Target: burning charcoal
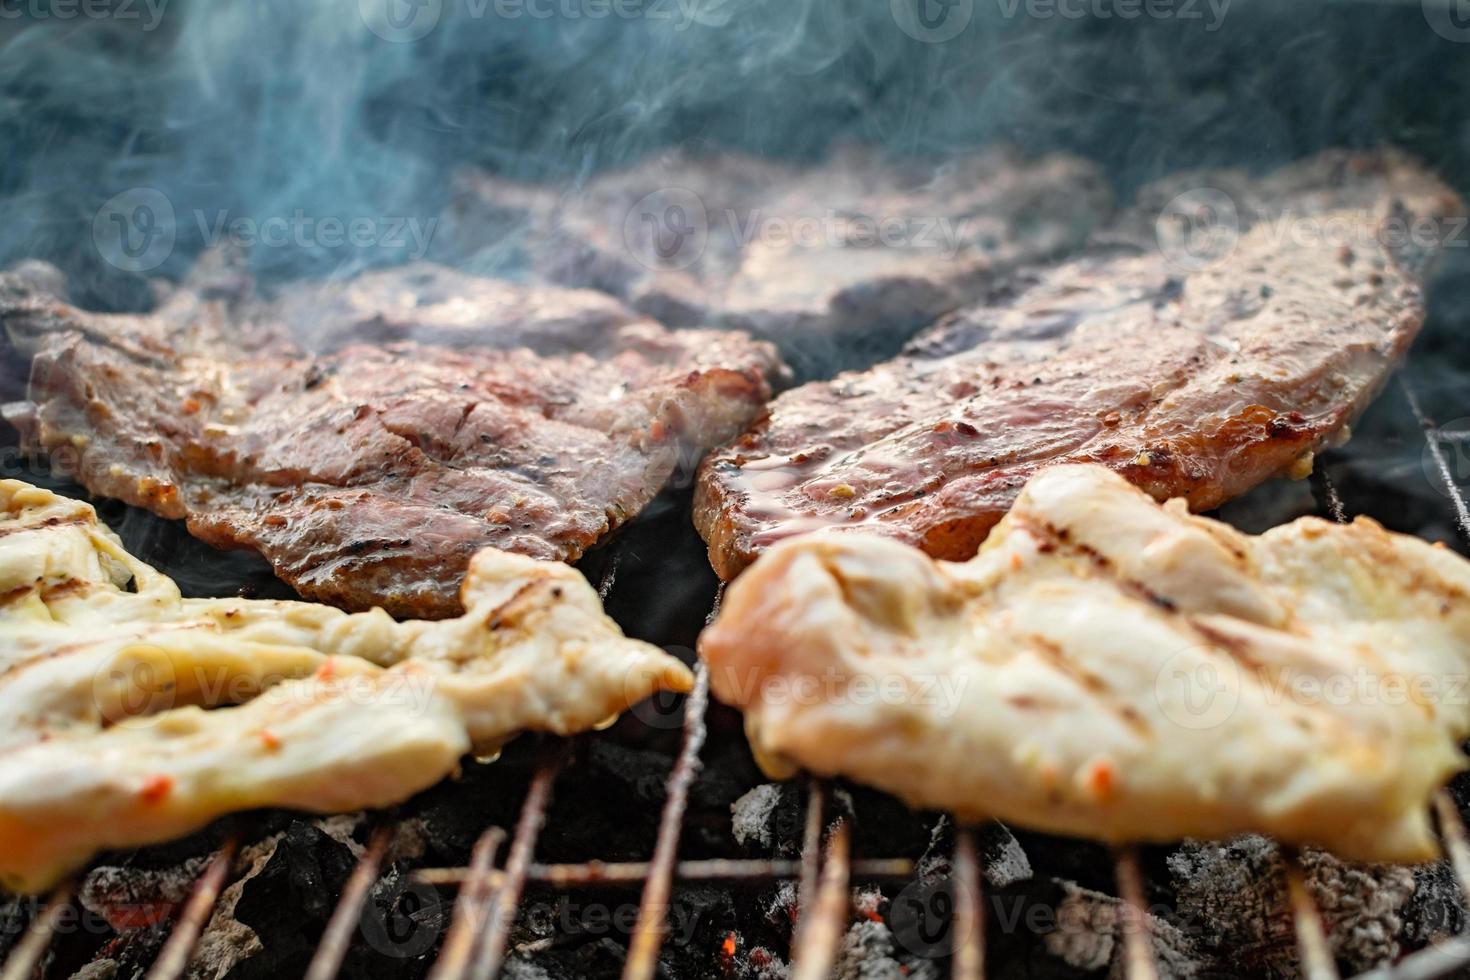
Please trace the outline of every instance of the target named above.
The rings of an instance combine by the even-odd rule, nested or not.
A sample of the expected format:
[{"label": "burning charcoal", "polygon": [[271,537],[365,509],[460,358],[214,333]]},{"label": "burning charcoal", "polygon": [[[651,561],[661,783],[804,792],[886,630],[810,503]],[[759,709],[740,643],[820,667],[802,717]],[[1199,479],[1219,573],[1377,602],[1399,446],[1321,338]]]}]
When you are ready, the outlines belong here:
[{"label": "burning charcoal", "polygon": [[737,961],[736,972],[739,980],[785,980],[789,976],[790,968],[783,958],[771,949],[761,946],[756,946],[749,950],[742,960]]},{"label": "burning charcoal", "polygon": [[904,955],[896,948],[893,935],[883,922],[865,919],[852,924],[844,937],[836,965],[835,976],[842,980],[936,980],[940,973],[934,961]]},{"label": "burning charcoal", "polygon": [[518,955],[513,955],[507,959],[501,975],[506,980],[553,980],[552,975],[543,967],[528,959]]},{"label": "burning charcoal", "polygon": [[156,959],[168,935],[169,927],[160,925],[132,931],[107,943],[90,963],[85,965],[72,976],[102,980],[141,980]]},{"label": "burning charcoal", "polygon": [[1404,944],[1419,947],[1439,942],[1464,931],[1467,917],[1462,890],[1451,867],[1443,862],[1414,868],[1415,893],[1402,912],[1405,921]]},{"label": "burning charcoal", "polygon": [[168,921],[187,898],[209,859],[196,856],[173,868],[153,869],[111,866],[100,866],[88,874],[79,888],[78,899],[84,908],[100,916],[110,928],[120,933]]},{"label": "burning charcoal", "polygon": [[[977,855],[986,885],[991,888],[1000,888],[1032,877],[1032,868],[1024,850],[1009,829],[998,823],[991,822],[983,825],[974,832]],[[917,877],[923,882],[952,875],[952,858],[955,847],[953,820],[945,814],[934,822],[929,846],[917,863]]]},{"label": "burning charcoal", "polygon": [[774,894],[764,909],[764,917],[767,924],[776,929],[785,937],[789,938],[796,918],[798,898],[798,887],[794,881],[783,881],[777,887]]},{"label": "burning charcoal", "polygon": [[[1226,844],[1190,842],[1168,857],[1183,920],[1201,928],[1204,941],[1239,966],[1257,974],[1274,977],[1296,976],[1299,968],[1292,919],[1288,909],[1284,875],[1278,849],[1270,840],[1249,834]],[[1404,911],[1415,890],[1414,872],[1402,867],[1348,865],[1320,851],[1307,850],[1302,857],[1309,892],[1322,914],[1331,947],[1339,962],[1356,973],[1388,962],[1399,956],[1404,929]]]},{"label": "burning charcoal", "polygon": [[800,853],[804,826],[805,792],[797,784],[761,784],[745,794],[731,806],[733,832],[737,842],[749,850],[772,856],[791,856]]},{"label": "burning charcoal", "polygon": [[299,821],[287,829],[262,867],[244,885],[233,907],[234,919],[255,933],[263,949],[239,963],[229,976],[239,978],[301,973],[309,961],[326,921],[357,859],[350,848],[311,824]]},{"label": "burning charcoal", "polygon": [[732,830],[737,841],[742,845],[752,849],[758,848],[769,853],[776,848],[776,836],[774,826],[777,809],[787,788],[780,784],[766,783],[751,789],[731,806],[732,818]]}]

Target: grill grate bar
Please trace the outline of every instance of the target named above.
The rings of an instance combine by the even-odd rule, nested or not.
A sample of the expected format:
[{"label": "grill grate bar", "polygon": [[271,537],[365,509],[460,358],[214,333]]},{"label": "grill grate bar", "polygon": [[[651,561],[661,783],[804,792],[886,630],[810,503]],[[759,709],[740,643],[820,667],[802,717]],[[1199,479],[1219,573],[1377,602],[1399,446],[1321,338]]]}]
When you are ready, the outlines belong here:
[{"label": "grill grate bar", "polygon": [[1470,505],[1461,489],[1454,479],[1453,473],[1441,446],[1434,437],[1436,424],[1425,412],[1413,387],[1401,373],[1398,378],[1400,386],[1415,417],[1424,433],[1427,449],[1444,484],[1455,512],[1457,529],[1462,539],[1470,546]]},{"label": "grill grate bar", "polygon": [[394,828],[390,825],[383,825],[374,830],[368,844],[344,888],[303,980],[333,980],[339,973],[364,902],[380,868],[393,836]]},{"label": "grill grate bar", "polygon": [[498,883],[492,883],[493,864],[505,837],[504,828],[492,827],[481,836],[473,849],[468,878],[456,901],[451,926],[439,956],[428,980],[448,980],[462,978],[468,969],[490,914],[490,908]]},{"label": "grill grate bar", "polygon": [[[562,889],[581,887],[622,886],[644,884],[655,871],[651,862],[587,863],[575,864],[532,864],[527,871],[526,881]],[[729,859],[701,859],[676,862],[672,874],[676,881],[699,882],[753,882],[798,879],[802,873],[803,863],[793,860]],[[914,861],[906,858],[888,859],[856,859],[850,862],[852,877],[864,880],[907,880],[915,873]],[[469,868],[427,868],[412,872],[416,879],[433,886],[461,886],[472,877]],[[505,873],[497,870],[489,874],[492,885],[498,887]]]},{"label": "grill grate bar", "polygon": [[1288,909],[1292,919],[1305,980],[1338,980],[1339,976],[1320,912],[1306,885],[1305,873],[1295,848],[1281,848],[1287,887]]},{"label": "grill grate bar", "polygon": [[75,893],[75,886],[69,883],[55,890],[50,897],[45,908],[29,925],[25,934],[7,961],[0,980],[28,980],[35,975],[55,933],[62,916],[70,906]]},{"label": "grill grate bar", "polygon": [[175,980],[184,974],[199,938],[211,915],[233,867],[240,848],[240,838],[232,834],[223,844],[195,885],[182,913],[169,936],[161,952],[146,976],[146,980]]},{"label": "grill grate bar", "polygon": [[497,975],[503,963],[510,930],[515,920],[535,844],[546,819],[554,782],[566,758],[566,749],[564,745],[548,753],[537,768],[521,810],[505,869],[505,878],[496,893],[491,908],[490,927],[469,974],[475,980],[490,980]]},{"label": "grill grate bar", "polygon": [[1120,896],[1133,913],[1124,921],[1125,973],[1128,980],[1159,980],[1149,932],[1149,917],[1143,877],[1136,848],[1129,845],[1115,850],[1115,874]]},{"label": "grill grate bar", "polygon": [[984,973],[984,955],[985,925],[981,871],[972,832],[967,827],[960,827],[957,831],[953,864],[956,895],[954,920],[955,944],[952,971],[953,980],[982,980]]},{"label": "grill grate bar", "polygon": [[849,908],[849,828],[846,819],[838,818],[828,841],[825,860],[812,904],[800,913],[799,925],[793,946],[791,979],[796,980],[826,980],[831,977],[841,939],[846,928]]},{"label": "grill grate bar", "polygon": [[[800,870],[797,897],[797,931],[799,932],[807,910],[813,907],[819,876],[821,852],[821,840],[828,794],[828,788],[822,780],[810,779],[808,791],[808,801],[800,862]],[[797,937],[793,936],[793,946]]]},{"label": "grill grate bar", "polygon": [[[623,974],[624,980],[652,980],[656,971],[658,954],[667,931],[666,918],[682,825],[690,788],[700,769],[699,755],[707,734],[705,719],[709,688],[708,670],[702,661],[696,666],[695,685],[685,704],[683,746],[667,783],[666,803],[661,818],[647,886],[644,891]],[[720,605],[717,600],[711,619]]]},{"label": "grill grate bar", "polygon": [[1467,838],[1466,828],[1453,798],[1446,788],[1435,795],[1434,805],[1444,849],[1454,871],[1456,879],[1462,891],[1466,906],[1470,909],[1470,842]]}]

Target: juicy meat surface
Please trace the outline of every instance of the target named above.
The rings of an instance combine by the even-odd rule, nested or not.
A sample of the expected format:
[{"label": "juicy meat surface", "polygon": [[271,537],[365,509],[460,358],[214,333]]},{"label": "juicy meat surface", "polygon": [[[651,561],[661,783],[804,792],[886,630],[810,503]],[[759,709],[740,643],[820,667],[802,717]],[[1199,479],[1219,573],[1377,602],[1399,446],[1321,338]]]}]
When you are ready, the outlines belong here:
[{"label": "juicy meat surface", "polygon": [[[1087,255],[1055,267],[1018,275],[1011,295],[963,310],[916,337],[901,356],[868,370],[802,386],[780,395],[752,431],[705,460],[698,483],[694,515],[721,578],[731,579],[766,548],[785,537],[825,527],[882,532],[947,560],[970,558],[1034,471],[1055,462],[1100,462],[1159,498],[1182,497],[1196,510],[1210,509],[1275,475],[1309,468],[1313,453],[1342,437],[1406,351],[1422,323],[1421,270],[1435,246],[1404,232],[1460,209],[1454,195],[1414,165],[1388,152],[1372,155],[1329,154],[1256,182],[1232,173],[1197,176],[1144,192],[1143,213],[1126,214]],[[1154,238],[1153,199],[1205,184],[1230,188],[1243,231],[1226,253],[1201,261],[1170,249],[1129,244]]]},{"label": "juicy meat surface", "polygon": [[267,806],[340,813],[395,804],[453,772],[467,753],[489,754],[524,730],[569,734],[590,730],[656,691],[689,691],[693,679],[686,666],[654,646],[625,638],[579,571],[489,549],[476,554],[461,587],[466,614],[456,620],[395,622],[380,610],[352,615],[321,605],[299,602],[182,598],[175,583],[127,553],[89,506],[16,481],[0,481],[0,808],[0,884],[17,891],[43,890],[102,850],[161,842],[192,832],[223,814]]},{"label": "juicy meat surface", "polygon": [[[381,606],[396,615],[439,618],[459,612],[458,586],[473,554],[488,545],[536,558],[571,561],[645,507],[679,466],[692,468],[702,451],[736,435],[758,414],[782,368],[772,347],[726,331],[669,331],[597,294],[530,290],[484,282],[449,270],[415,266],[319,287],[299,287],[268,304],[247,300],[219,269],[207,268],[152,316],[102,315],[79,310],[35,288],[31,278],[0,278],[0,323],[20,351],[33,355],[29,401],[7,411],[26,444],[93,491],[187,522],[192,533],[215,546],[254,548],[304,596],[354,610]],[[328,352],[313,355],[297,344],[288,326]]]},{"label": "juicy meat surface", "polygon": [[1456,692],[1470,656],[1470,561],[1362,518],[1347,526],[1308,517],[1253,537],[1189,512],[1181,500],[1162,506],[1104,466],[1068,464],[1035,475],[977,557],[962,565],[933,560],[914,548],[875,535],[815,534],[781,543],[730,586],[718,617],[699,642],[716,696],[743,709],[749,740],[765,771],[780,779],[798,768],[823,776],[845,776],[895,793],[916,807],[948,810],[964,821],[995,819],[1039,830],[1122,843],[1227,838],[1253,830],[1290,844],[1318,844],[1354,861],[1418,862],[1439,855],[1428,817],[1432,795],[1466,763],[1459,744],[1470,731],[1470,708]]},{"label": "juicy meat surface", "polygon": [[1007,269],[1074,251],[1111,212],[1111,192],[1096,166],[1063,154],[1032,158],[1005,147],[960,158],[939,168],[889,162],[852,148],[810,167],[791,167],[729,153],[704,157],[676,153],[595,178],[573,193],[528,187],[476,172],[460,175],[450,235],[465,254],[517,239],[536,273],[549,281],[604,290],[668,325],[708,324],[745,331],[776,342],[801,376],[813,376],[891,356],[912,332],[983,295]]}]

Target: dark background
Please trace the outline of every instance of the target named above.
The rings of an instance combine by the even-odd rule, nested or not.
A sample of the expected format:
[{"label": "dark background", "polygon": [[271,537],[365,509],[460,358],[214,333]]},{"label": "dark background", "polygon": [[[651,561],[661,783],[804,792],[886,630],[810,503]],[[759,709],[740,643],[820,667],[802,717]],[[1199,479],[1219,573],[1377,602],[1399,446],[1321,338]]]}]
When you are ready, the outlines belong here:
[{"label": "dark background", "polygon": [[[88,0],[92,17],[74,13],[81,0],[0,0],[0,266],[28,256],[51,259],[70,273],[74,295],[89,306],[127,308],[148,302],[138,278],[101,263],[89,235],[98,206],[118,192],[144,185],[164,192],[180,216],[178,247],[158,273],[177,279],[202,245],[192,210],[250,216],[431,217],[440,213],[454,169],[468,162],[520,177],[572,181],[667,146],[737,147],[780,158],[818,158],[834,140],[876,142],[896,154],[932,159],[1001,139],[1035,150],[1069,148],[1104,165],[1125,195],[1142,181],[1180,168],[1223,163],[1262,168],[1333,145],[1367,146],[1390,140],[1416,153],[1463,190],[1470,157],[1470,4],[1463,0],[1236,0],[1214,9],[1204,0],[950,0],[965,29],[944,43],[922,43],[901,30],[888,0],[151,0]],[[256,270],[267,276],[323,275],[403,259],[390,249],[314,248],[259,250]],[[414,42],[385,41],[366,26],[390,6],[400,18],[416,14],[436,27]]]}]

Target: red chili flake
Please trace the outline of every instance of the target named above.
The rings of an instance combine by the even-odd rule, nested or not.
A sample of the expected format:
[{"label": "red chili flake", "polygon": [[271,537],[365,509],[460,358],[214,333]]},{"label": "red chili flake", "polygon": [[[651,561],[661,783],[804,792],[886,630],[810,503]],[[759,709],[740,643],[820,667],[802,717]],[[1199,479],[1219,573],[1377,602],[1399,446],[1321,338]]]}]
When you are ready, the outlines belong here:
[{"label": "red chili flake", "polygon": [[330,681],[333,677],[335,673],[335,662],[334,658],[329,656],[323,662],[319,668],[316,675],[317,679],[324,681]]},{"label": "red chili flake", "polygon": [[736,933],[732,932],[727,934],[722,945],[722,954],[726,960],[732,959],[736,953],[737,949],[737,938]]},{"label": "red chili flake", "polygon": [[182,403],[182,409],[185,414],[196,414],[200,409],[200,404],[197,399],[190,397],[184,399]]},{"label": "red chili flake", "polygon": [[258,733],[260,739],[266,748],[271,751],[275,751],[279,749],[282,743],[280,738],[275,733],[268,729],[263,729]]},{"label": "red chili flake", "polygon": [[1098,760],[1093,763],[1087,777],[1088,785],[1096,799],[1104,803],[1113,797],[1115,790],[1115,782],[1116,774],[1113,766],[1108,760]]},{"label": "red chili flake", "polygon": [[172,777],[160,773],[146,778],[139,795],[143,802],[149,804],[157,804],[167,798],[172,791],[174,783]]}]

